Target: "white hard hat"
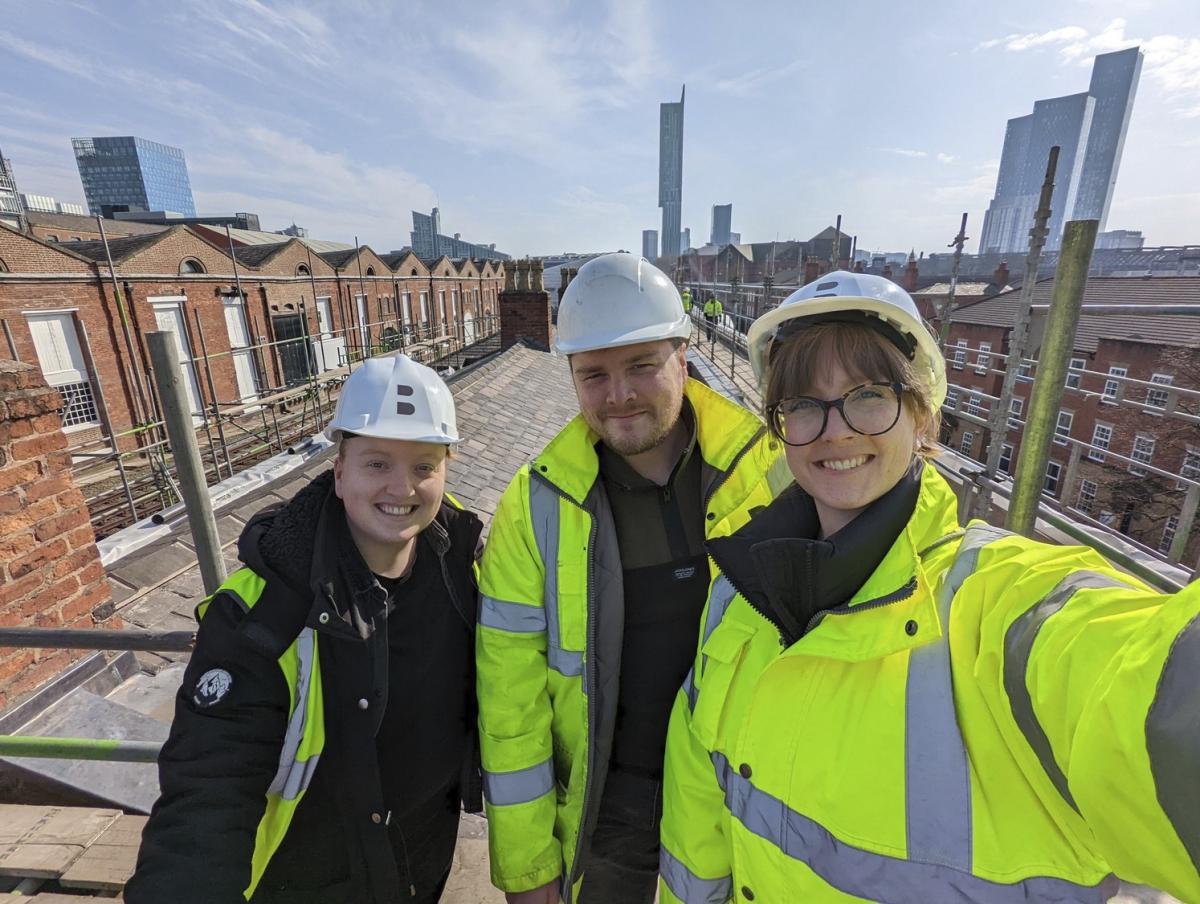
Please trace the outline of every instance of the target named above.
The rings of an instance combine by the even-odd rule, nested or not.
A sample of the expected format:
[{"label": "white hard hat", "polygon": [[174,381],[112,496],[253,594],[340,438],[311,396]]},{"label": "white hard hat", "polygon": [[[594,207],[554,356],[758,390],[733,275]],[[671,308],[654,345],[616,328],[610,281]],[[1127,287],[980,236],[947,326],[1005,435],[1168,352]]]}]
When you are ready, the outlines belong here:
[{"label": "white hard hat", "polygon": [[388,439],[397,439],[440,444],[459,442],[454,401],[449,389],[434,370],[401,354],[393,357],[372,358],[365,361],[349,375],[343,386],[333,418],[325,430],[325,435],[336,442],[345,433]]},{"label": "white hard hat", "polygon": [[687,338],[691,331],[691,322],[684,310],[680,294],[668,277],[644,258],[624,252],[601,255],[583,265],[567,288],[559,306],[554,350],[565,355],[598,349],[619,347],[668,338]]},{"label": "white hard hat", "polygon": [[913,299],[905,290],[889,279],[869,274],[833,271],[806,285],[783,300],[778,307],[762,315],[751,325],[747,337],[752,368],[760,383],[765,383],[772,342],[789,321],[812,318],[810,323],[834,321],[862,322],[884,334],[914,362],[918,372],[928,382],[933,408],[939,409],[946,396],[945,360],[937,342],[926,326]]}]

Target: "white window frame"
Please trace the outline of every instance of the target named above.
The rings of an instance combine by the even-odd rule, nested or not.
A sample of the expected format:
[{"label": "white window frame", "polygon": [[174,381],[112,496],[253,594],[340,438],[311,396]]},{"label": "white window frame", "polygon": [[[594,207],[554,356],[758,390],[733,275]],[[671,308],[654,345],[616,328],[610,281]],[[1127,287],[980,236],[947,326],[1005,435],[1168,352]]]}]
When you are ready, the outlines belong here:
[{"label": "white window frame", "polygon": [[1009,429],[1020,429],[1022,424],[1021,417],[1023,413],[1024,398],[1014,396],[1010,400],[1010,406],[1008,422]]},{"label": "white window frame", "polygon": [[1071,358],[1069,364],[1069,368],[1065,384],[1066,388],[1073,389],[1079,389],[1081,384],[1081,371],[1085,369],[1087,363],[1085,358]]},{"label": "white window frame", "polygon": [[966,352],[968,344],[966,339],[959,339],[956,344],[952,361],[953,370],[961,370],[965,367]]},{"label": "white window frame", "polygon": [[[1153,435],[1145,433],[1137,433],[1133,441],[1130,458],[1138,464],[1151,465],[1156,443],[1156,439]],[[1136,464],[1130,463],[1129,472],[1138,476],[1144,476],[1147,472]]]},{"label": "white window frame", "polygon": [[[1102,396],[1102,401],[1109,404],[1117,404],[1122,384],[1120,380],[1110,380],[1105,380]],[[1127,367],[1115,366],[1110,366],[1108,372],[1111,377],[1125,377],[1129,374]]]},{"label": "white window frame", "polygon": [[1178,515],[1174,514],[1169,516],[1164,524],[1163,533],[1158,548],[1160,554],[1167,555],[1174,540],[1178,527],[1179,519]]},{"label": "white window frame", "polygon": [[[1043,482],[1042,494],[1054,498],[1060,488],[1063,468],[1060,463],[1053,460],[1049,460]],[[1048,488],[1047,485],[1053,479],[1053,488]]]},{"label": "white window frame", "polygon": [[951,385],[947,387],[944,405],[952,411],[957,410],[959,399],[959,387]]},{"label": "white window frame", "polygon": [[973,394],[968,397],[966,409],[966,413],[978,417],[983,417],[982,398],[978,395]]},{"label": "white window frame", "polygon": [[968,430],[963,432],[960,442],[959,450],[960,454],[969,457],[973,457],[975,435],[973,431]]},{"label": "white window frame", "polygon": [[[1169,391],[1148,387],[1145,404],[1149,408],[1157,410],[1164,410],[1169,400]],[[1160,373],[1153,373],[1150,382],[1155,384],[1169,387],[1173,385],[1174,375]]]},{"label": "white window frame", "polygon": [[1002,445],[1000,458],[998,464],[1000,470],[1007,474],[1011,474],[1012,460],[1014,449],[1013,444],[1009,443],[1003,443]]},{"label": "white window frame", "polygon": [[[1087,456],[1089,460],[1100,463],[1106,462],[1107,452],[1110,448],[1113,434],[1113,428],[1111,424],[1095,422],[1094,429]],[[1101,438],[1101,432],[1107,434]]]},{"label": "white window frame", "polygon": [[1098,490],[1098,484],[1092,480],[1081,479],[1075,507],[1079,511],[1090,516],[1094,510],[1096,494]]},{"label": "white window frame", "polygon": [[[1194,480],[1200,480],[1200,448],[1192,447],[1188,447],[1185,452],[1180,468],[1180,477],[1187,478]],[[1182,489],[1188,486],[1181,481],[1178,486]]]},{"label": "white window frame", "polygon": [[979,347],[979,353],[977,356],[975,364],[975,373],[981,375],[986,375],[990,369],[990,358],[991,346],[990,342],[981,341]]},{"label": "white window frame", "polygon": [[1053,441],[1057,445],[1064,446],[1068,445],[1068,441],[1071,434],[1074,412],[1070,411],[1060,410],[1056,424]]},{"label": "white window frame", "polygon": [[1017,379],[1026,382],[1030,382],[1033,378],[1031,374],[1032,369],[1030,364],[1026,363],[1021,363],[1018,367]]}]

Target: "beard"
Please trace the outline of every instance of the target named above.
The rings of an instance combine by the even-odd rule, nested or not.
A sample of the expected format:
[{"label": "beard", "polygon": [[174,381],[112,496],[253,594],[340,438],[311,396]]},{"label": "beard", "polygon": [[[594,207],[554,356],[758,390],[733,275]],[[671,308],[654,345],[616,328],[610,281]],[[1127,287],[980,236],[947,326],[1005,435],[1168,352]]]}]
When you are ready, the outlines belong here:
[{"label": "beard", "polygon": [[610,428],[605,422],[590,425],[600,436],[605,445],[618,454],[625,457],[635,456],[652,450],[662,443],[672,431],[681,413],[682,398],[679,405],[672,411],[667,411],[651,409],[646,412],[648,416],[646,424],[638,424],[638,430],[631,432]]}]

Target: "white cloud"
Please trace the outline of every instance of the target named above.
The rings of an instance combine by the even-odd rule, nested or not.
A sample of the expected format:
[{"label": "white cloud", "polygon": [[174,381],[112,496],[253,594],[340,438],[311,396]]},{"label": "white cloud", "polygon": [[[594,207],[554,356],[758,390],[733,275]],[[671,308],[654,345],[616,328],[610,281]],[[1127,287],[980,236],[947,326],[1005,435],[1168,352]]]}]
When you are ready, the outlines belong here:
[{"label": "white cloud", "polygon": [[955,162],[957,158],[953,155],[942,152],[936,154],[937,161],[944,164],[950,164]]},{"label": "white cloud", "polygon": [[1121,18],[1115,18],[1099,31],[1092,33],[1078,26],[1068,26],[1041,33],[1014,35],[981,42],[976,49],[987,49],[1002,46],[1009,51],[1021,51],[1033,48],[1056,46],[1063,63],[1090,66],[1094,55],[1140,45],[1144,55],[1143,74],[1161,90],[1167,102],[1175,112],[1186,117],[1200,117],[1200,38],[1178,34],[1165,34],[1144,38],[1126,34],[1127,22]]},{"label": "white cloud", "polygon": [[782,66],[756,68],[731,78],[717,80],[713,86],[716,91],[732,96],[743,97],[750,96],[764,87],[794,74],[804,66],[805,60],[798,59]]},{"label": "white cloud", "polygon": [[923,158],[928,157],[928,152],[922,150],[912,149],[901,147],[890,147],[888,148],[883,148],[884,151],[901,156],[912,158]]}]

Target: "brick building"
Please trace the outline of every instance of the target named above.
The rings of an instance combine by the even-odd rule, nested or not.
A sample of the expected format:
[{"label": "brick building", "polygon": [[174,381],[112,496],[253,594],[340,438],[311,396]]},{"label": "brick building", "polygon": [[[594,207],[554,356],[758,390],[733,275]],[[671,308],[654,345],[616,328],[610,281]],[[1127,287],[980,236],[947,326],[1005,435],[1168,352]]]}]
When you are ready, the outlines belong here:
[{"label": "brick building", "polygon": [[[1178,479],[1200,480],[1200,277],[1115,278],[1095,276],[1088,281],[1065,390],[1045,482],[1044,495],[1133,538],[1154,551],[1166,552],[1172,544],[1188,485]],[[993,398],[999,396],[1020,292],[1011,291],[956,309],[952,317],[947,350],[947,366],[950,389],[944,410],[943,443],[980,462],[987,458],[987,430],[969,417],[986,418]],[[1030,365],[1018,381],[1002,447],[1001,468],[1010,475],[1016,464],[1036,370]],[[1046,279],[1035,287],[1034,305],[1050,303],[1054,281]],[[1194,530],[1183,560],[1194,563],[1200,552],[1200,531]],[[1098,313],[1097,305],[1129,306],[1119,313]]]},{"label": "brick building", "polygon": [[[440,260],[430,265],[406,250],[382,258],[368,247],[320,254],[295,237],[269,245],[227,246],[186,225],[108,239],[108,255],[102,241],[86,240],[56,243],[0,226],[0,321],[4,334],[1,356],[40,364],[49,383],[65,396],[64,427],[71,446],[78,447],[115,437],[121,450],[137,445],[132,428],[151,419],[147,332],[165,329],[177,333],[192,410],[247,402],[376,349],[398,345],[408,337],[464,336],[467,327],[496,312],[496,296],[503,283],[503,264]],[[447,305],[433,304],[444,293]]]}]

